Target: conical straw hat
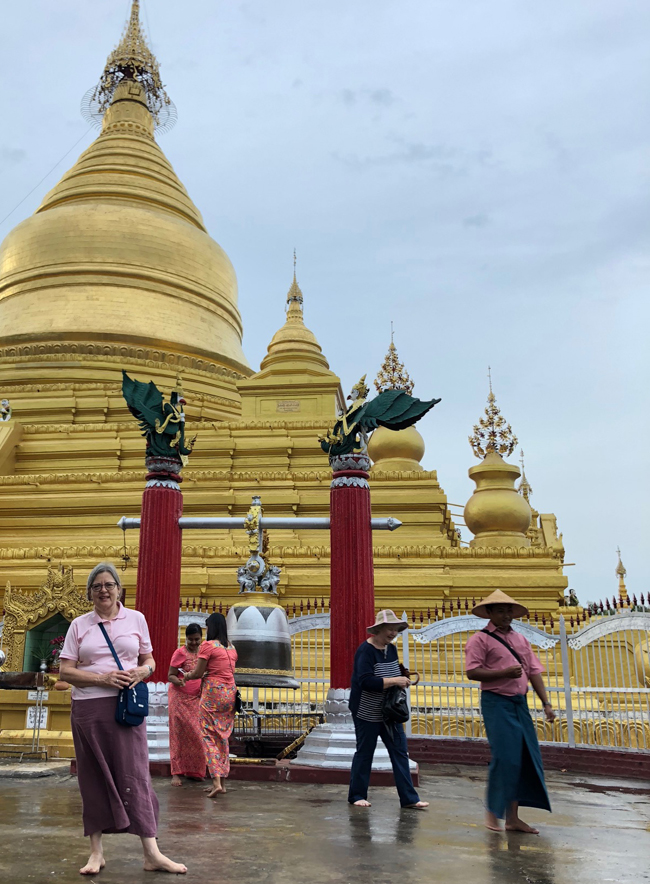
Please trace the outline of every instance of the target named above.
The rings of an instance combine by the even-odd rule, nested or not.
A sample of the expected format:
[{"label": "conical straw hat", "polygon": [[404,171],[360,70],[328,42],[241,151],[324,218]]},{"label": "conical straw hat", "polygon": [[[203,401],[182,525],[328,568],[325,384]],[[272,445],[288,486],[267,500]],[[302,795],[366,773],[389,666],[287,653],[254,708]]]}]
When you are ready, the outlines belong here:
[{"label": "conical straw hat", "polygon": [[528,615],[529,611],[526,607],[520,604],[501,590],[496,590],[474,607],[472,613],[477,616],[488,620],[491,617],[485,607],[493,604],[508,604],[513,606],[513,614],[515,618],[519,618]]}]

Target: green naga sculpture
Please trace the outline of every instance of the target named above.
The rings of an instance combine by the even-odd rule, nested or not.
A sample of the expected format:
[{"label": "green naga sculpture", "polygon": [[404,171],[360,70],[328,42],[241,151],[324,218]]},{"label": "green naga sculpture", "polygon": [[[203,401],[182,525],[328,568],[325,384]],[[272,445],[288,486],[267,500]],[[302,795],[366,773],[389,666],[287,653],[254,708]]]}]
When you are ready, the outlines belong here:
[{"label": "green naga sculpture", "polygon": [[185,444],[185,417],[183,409],[185,402],[179,375],[177,377],[175,390],[171,393],[169,402],[164,402],[162,394],[153,382],[145,383],[133,379],[123,370],[123,379],[122,392],[128,408],[137,420],[147,443],[145,457],[158,457],[179,460],[185,467],[194,445],[195,439]]},{"label": "green naga sculpture", "polygon": [[406,429],[414,424],[442,399],[435,399],[424,401],[414,397],[404,390],[398,389],[385,390],[369,402],[367,400],[369,389],[365,384],[365,374],[348,397],[352,404],[345,413],[340,416],[332,430],[319,437],[321,447],[331,458],[366,450],[369,432],[381,426],[394,430]]}]

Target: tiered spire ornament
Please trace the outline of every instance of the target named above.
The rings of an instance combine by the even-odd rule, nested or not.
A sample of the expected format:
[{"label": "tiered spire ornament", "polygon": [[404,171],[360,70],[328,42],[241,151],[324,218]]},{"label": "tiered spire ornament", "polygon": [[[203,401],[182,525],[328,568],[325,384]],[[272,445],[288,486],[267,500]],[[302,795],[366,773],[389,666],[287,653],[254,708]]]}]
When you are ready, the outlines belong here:
[{"label": "tiered spire ornament", "polygon": [[625,582],[626,570],[622,562],[620,548],[617,548],[618,562],[615,571],[615,573],[619,580],[619,597],[623,599],[627,599],[627,591]]},{"label": "tiered spire ornament", "polygon": [[413,394],[414,384],[403,364],[399,359],[396,348],[392,339],[393,335],[391,330],[391,342],[386,356],[379,372],[374,382],[377,392],[381,393],[387,390],[402,390],[409,394]]},{"label": "tiered spire ornament", "polygon": [[468,437],[470,445],[476,458],[483,459],[488,453],[493,452],[505,457],[510,456],[519,442],[512,429],[500,412],[492,389],[490,379],[490,391],[488,397],[488,404],[485,410],[485,415],[473,428],[473,435]]},{"label": "tiered spire ornament", "polygon": [[140,0],[133,0],[130,17],[118,45],[110,54],[99,82],[92,92],[85,97],[82,109],[84,116],[94,121],[106,111],[111,104],[116,90],[120,83],[126,80],[137,81],[142,87],[146,97],[146,103],[154,121],[156,128],[170,128],[177,121],[175,108],[162,83],[158,61],[148,45],[140,20]]},{"label": "tiered spire ornament", "polygon": [[530,503],[530,498],[533,494],[533,490],[526,477],[524,465],[524,454],[523,449],[520,449],[521,476],[521,480],[518,487],[518,492],[523,496],[526,501]]},{"label": "tiered spire ornament", "polygon": [[302,308],[304,299],[303,294],[297,282],[296,271],[296,251],[294,248],[294,263],[293,280],[290,288],[287,294],[287,313],[298,312],[302,318]]}]

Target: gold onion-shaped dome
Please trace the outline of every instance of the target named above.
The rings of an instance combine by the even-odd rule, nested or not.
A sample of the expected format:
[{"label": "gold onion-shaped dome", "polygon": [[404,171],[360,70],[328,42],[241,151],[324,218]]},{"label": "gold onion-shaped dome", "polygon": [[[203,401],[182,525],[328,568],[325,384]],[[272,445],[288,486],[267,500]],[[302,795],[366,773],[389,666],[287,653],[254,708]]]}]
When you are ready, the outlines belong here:
[{"label": "gold onion-shaped dome", "polygon": [[[425,452],[425,444],[421,435],[414,425],[406,429],[395,431],[381,426],[373,432],[368,443],[368,453],[373,463],[372,471],[393,472],[422,471],[421,461]],[[374,383],[378,393],[393,389],[400,389],[412,394],[415,385],[399,358],[392,339],[387,354]]]},{"label": "gold onion-shaped dome", "polygon": [[402,430],[394,431],[381,426],[373,432],[368,443],[368,453],[374,465],[373,469],[384,471],[419,471],[423,469],[420,463],[425,453],[425,443],[418,430],[413,426]]},{"label": "gold onion-shaped dome", "polygon": [[521,547],[531,545],[526,533],[531,524],[531,509],[529,503],[515,488],[514,483],[521,473],[518,467],[504,461],[502,454],[511,455],[518,441],[496,405],[494,394],[490,391],[485,415],[474,428],[470,443],[476,456],[482,458],[482,462],[469,470],[469,476],[476,484],[476,489],[464,508],[464,516],[467,527],[475,536],[469,545],[473,547]]},{"label": "gold onion-shaped dome", "polygon": [[237,305],[237,285],[234,270],[225,252],[207,233],[200,215],[154,138],[154,122],[148,103],[147,81],[139,81],[137,72],[122,69],[123,76],[115,88],[103,121],[101,134],[43,201],[36,213],[15,228],[0,247],[0,345],[75,341],[146,345],[207,359],[246,375],[250,373],[241,345],[243,329]]}]

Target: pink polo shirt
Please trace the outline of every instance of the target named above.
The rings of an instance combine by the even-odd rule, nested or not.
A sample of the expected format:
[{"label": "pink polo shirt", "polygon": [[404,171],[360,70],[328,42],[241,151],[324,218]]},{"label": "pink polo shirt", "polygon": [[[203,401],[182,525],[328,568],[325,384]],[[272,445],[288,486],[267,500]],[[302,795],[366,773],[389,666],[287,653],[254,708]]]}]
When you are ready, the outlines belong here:
[{"label": "pink polo shirt", "polygon": [[[103,623],[124,669],[129,670],[137,666],[139,656],[151,653],[153,651],[146,620],[140,612],[126,608],[120,602],[118,615],[112,620],[102,620],[95,611],[79,616],[73,620],[68,630],[60,658],[75,661],[79,670],[102,674],[119,669],[98,624]],[[72,686],[72,700],[103,698],[118,695],[118,688],[97,686],[79,687]]]},{"label": "pink polo shirt", "polygon": [[[499,631],[499,636],[516,650],[523,663],[522,674],[519,678],[505,678],[480,683],[481,689],[507,696],[527,694],[529,676],[545,672],[544,668],[534,653],[528,639],[511,629],[507,633]],[[480,668],[495,670],[505,669],[518,663],[514,655],[498,641],[478,630],[467,642],[465,650],[465,671]],[[489,632],[494,632],[497,628],[489,621],[486,627]]]}]

